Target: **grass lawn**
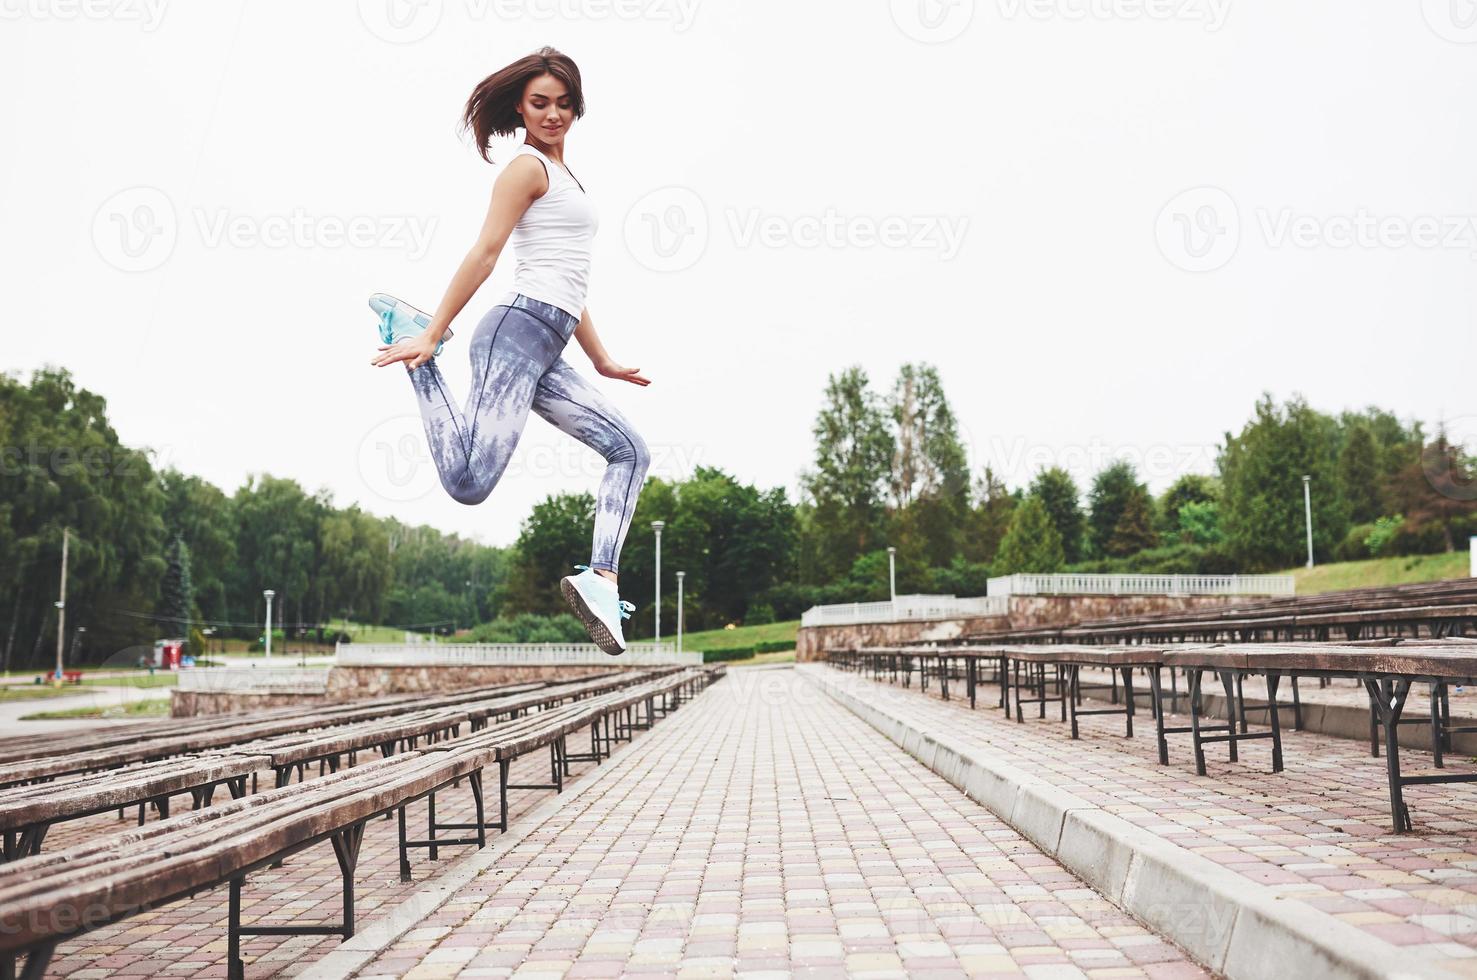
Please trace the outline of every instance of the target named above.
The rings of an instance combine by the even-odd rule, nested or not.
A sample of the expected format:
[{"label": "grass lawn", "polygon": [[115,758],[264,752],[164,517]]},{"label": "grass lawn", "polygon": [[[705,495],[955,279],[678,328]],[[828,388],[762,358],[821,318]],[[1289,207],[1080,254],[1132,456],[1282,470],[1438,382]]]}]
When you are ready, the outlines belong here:
[{"label": "grass lawn", "polygon": [[[799,626],[799,620],[724,629],[709,630],[683,634],[683,650],[701,650],[754,645],[763,642],[775,642],[786,640],[793,643]],[[674,640],[675,634],[663,639]]]},{"label": "grass lawn", "polygon": [[740,667],[771,664],[795,663],[796,654],[794,650],[763,653],[749,659],[733,661],[724,661],[725,665],[731,667]]},{"label": "grass lawn", "polygon": [[170,716],[171,700],[166,698],[157,698],[104,707],[87,707],[53,711],[44,711],[23,715],[20,720],[50,720],[88,718],[135,718],[166,717]]},{"label": "grass lawn", "polygon": [[1296,594],[1303,595],[1348,589],[1445,580],[1468,577],[1470,569],[1468,551],[1445,554],[1384,558],[1320,565],[1310,569],[1305,567],[1286,571],[1296,578]]},{"label": "grass lawn", "polygon": [[146,671],[142,671],[136,676],[92,678],[87,676],[85,672],[80,685],[67,683],[55,688],[49,683],[36,684],[28,682],[35,674],[14,673],[11,678],[12,683],[0,685],[0,702],[43,699],[76,695],[91,687],[109,686],[147,688],[169,688],[177,685],[177,675],[171,672],[158,672],[151,677]]}]

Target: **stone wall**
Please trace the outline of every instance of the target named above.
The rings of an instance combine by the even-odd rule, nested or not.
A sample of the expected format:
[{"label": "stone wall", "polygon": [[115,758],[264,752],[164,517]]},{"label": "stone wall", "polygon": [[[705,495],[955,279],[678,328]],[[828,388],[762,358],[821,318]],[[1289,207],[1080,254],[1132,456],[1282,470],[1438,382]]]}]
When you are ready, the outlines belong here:
[{"label": "stone wall", "polygon": [[536,681],[562,681],[614,672],[618,667],[505,665],[459,666],[334,667],[329,673],[328,696],[336,700],[369,697],[395,693],[448,692],[483,686]]},{"label": "stone wall", "polygon": [[330,668],[326,693],[313,694],[273,693],[256,693],[248,691],[210,692],[171,691],[171,716],[177,717],[239,713],[299,704],[307,712],[327,704],[400,693],[450,693],[471,688],[524,682],[569,680],[611,672],[620,668],[591,666],[518,666],[446,666],[336,667]]},{"label": "stone wall", "polygon": [[329,702],[323,694],[315,694],[228,692],[201,692],[172,690],[171,695],[171,715],[175,718],[243,713],[295,705],[301,705],[305,712],[314,710]]},{"label": "stone wall", "polygon": [[859,624],[800,628],[797,634],[797,661],[821,659],[826,648],[853,648],[951,640],[972,635],[1006,630],[1070,624],[1090,620],[1221,606],[1247,601],[1247,596],[1185,596],[1011,595],[1008,615],[949,620]]}]

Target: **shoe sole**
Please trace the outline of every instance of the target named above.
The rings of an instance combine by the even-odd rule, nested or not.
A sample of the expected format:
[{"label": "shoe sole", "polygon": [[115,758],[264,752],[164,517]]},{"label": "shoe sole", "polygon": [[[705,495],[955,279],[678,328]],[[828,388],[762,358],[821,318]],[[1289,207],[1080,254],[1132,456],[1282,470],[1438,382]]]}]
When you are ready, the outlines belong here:
[{"label": "shoe sole", "polygon": [[561,593],[583,625],[593,642],[609,655],[618,656],[625,652],[625,648],[617,643],[603,622],[589,607],[578,589],[568,576],[560,581]]}]

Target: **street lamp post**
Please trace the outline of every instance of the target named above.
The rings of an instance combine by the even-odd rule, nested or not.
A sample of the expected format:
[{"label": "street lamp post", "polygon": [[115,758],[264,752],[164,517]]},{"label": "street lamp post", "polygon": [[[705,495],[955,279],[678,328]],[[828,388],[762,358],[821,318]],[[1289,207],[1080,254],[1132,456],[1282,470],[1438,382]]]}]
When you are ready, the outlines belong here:
[{"label": "street lamp post", "polygon": [[69,532],[69,527],[64,527],[64,532],[61,565],[61,578],[59,598],[54,604],[58,611],[58,627],[56,649],[56,666],[53,684],[58,687],[62,682],[64,666],[63,661],[63,652],[67,574],[67,563]]},{"label": "street lamp post", "polygon": [[683,649],[684,616],[683,612],[684,602],[684,583],[685,571],[679,570],[676,574],[678,592],[677,613],[677,653],[681,653]]},{"label": "street lamp post", "polygon": [[895,561],[896,547],[890,545],[887,549],[889,562],[889,582],[890,600],[895,604],[896,596],[895,573]]},{"label": "street lamp post", "polygon": [[1313,539],[1310,494],[1310,475],[1303,475],[1302,479],[1304,492],[1306,539],[1307,555],[1307,568],[1314,568]]},{"label": "street lamp post", "polygon": [[654,577],[655,601],[654,634],[654,643],[660,644],[661,563],[661,532],[665,525],[663,521],[655,520],[650,525],[655,535],[655,573]]},{"label": "street lamp post", "polygon": [[274,590],[267,589],[263,592],[266,602],[265,658],[270,661],[271,653],[272,629],[272,604],[275,594]]}]

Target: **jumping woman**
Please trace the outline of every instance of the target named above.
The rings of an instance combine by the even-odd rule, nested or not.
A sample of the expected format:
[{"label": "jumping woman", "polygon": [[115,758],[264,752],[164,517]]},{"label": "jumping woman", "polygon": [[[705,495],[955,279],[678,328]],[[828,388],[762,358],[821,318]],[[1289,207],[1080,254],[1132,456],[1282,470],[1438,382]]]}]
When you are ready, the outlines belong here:
[{"label": "jumping woman", "polygon": [[[476,86],[464,108],[463,125],[474,135],[480,156],[489,163],[490,138],[525,131],[524,141],[496,179],[481,233],[453,276],[433,316],[390,296],[375,293],[369,303],[380,317],[381,344],[370,364],[381,367],[404,360],[442,485],[455,500],[473,505],[486,499],[503,474],[531,411],[600,453],[607,463],[597,496],[591,560],[580,574],[563,577],[560,590],[597,645],[613,656],[626,650],[621,623],[634,606],[618,597],[618,559],[650,461],[647,445],[620,411],[561,357],[571,336],[576,338],[598,374],[644,387],[650,382],[635,369],[622,366],[605,351],[585,304],[596,212],[582,185],[563,164],[570,125],[585,113],[580,74],[572,59],[547,46],[487,77]],[[449,325],[488,278],[510,240],[517,260],[511,290],[481,318],[469,343],[473,388],[460,409],[434,360],[451,334]]]}]

